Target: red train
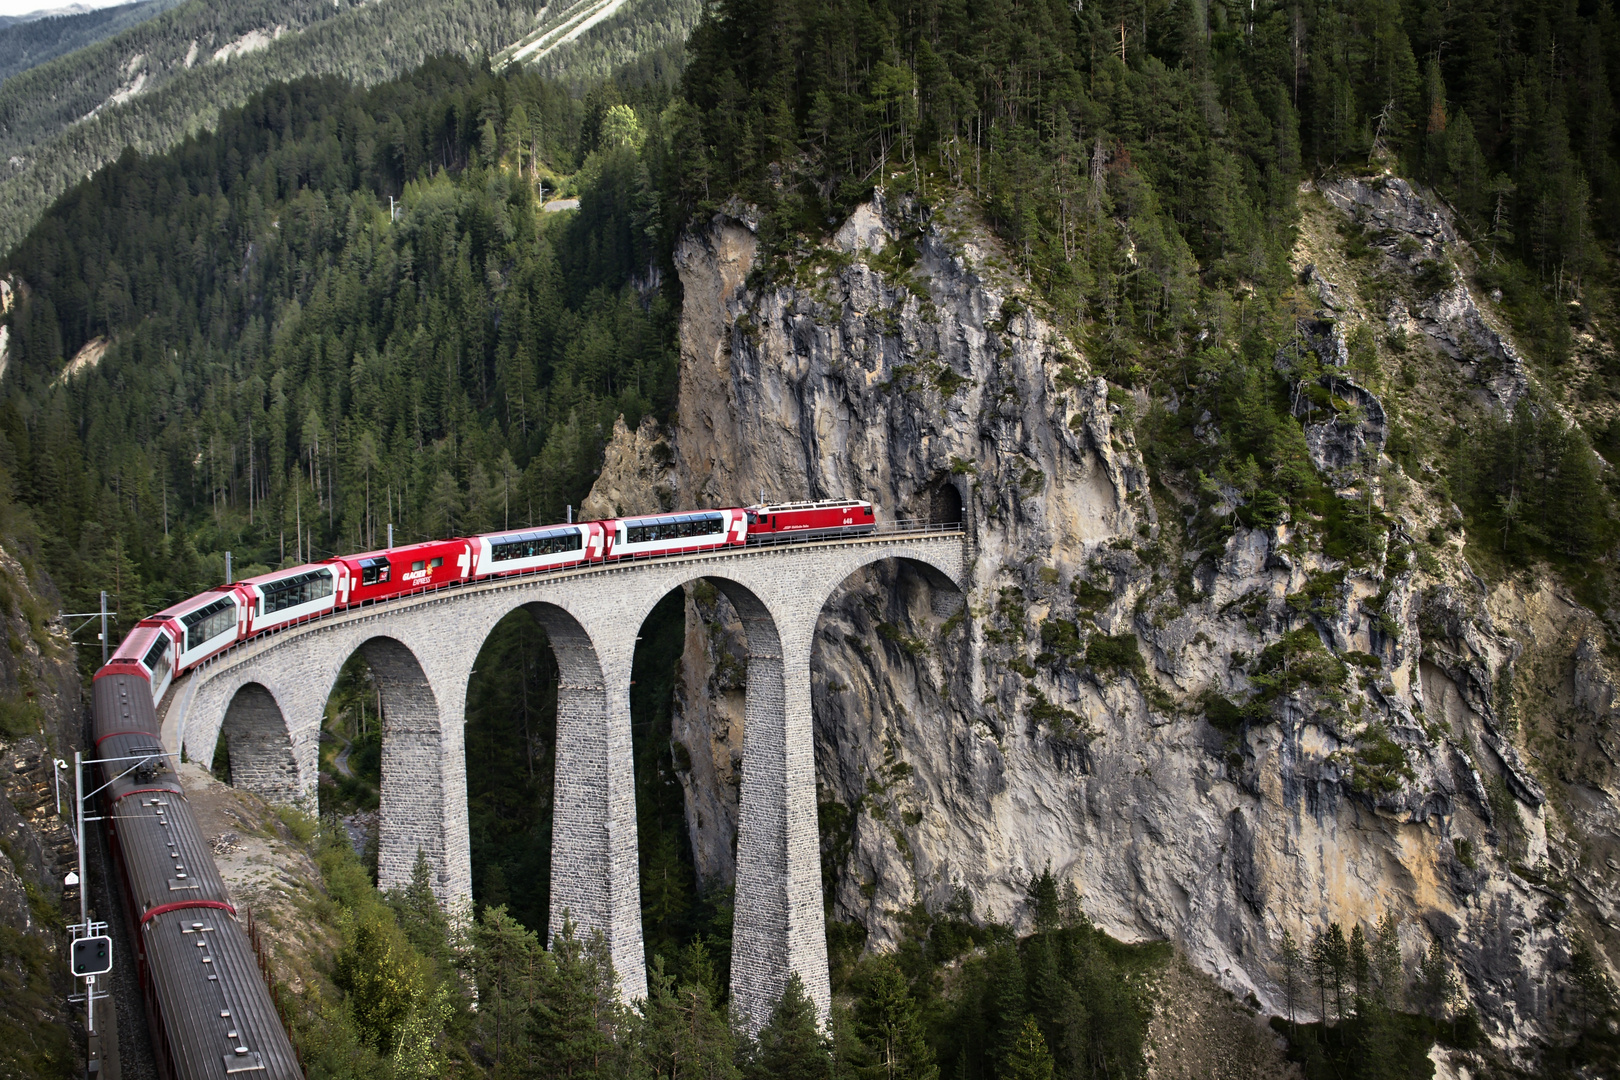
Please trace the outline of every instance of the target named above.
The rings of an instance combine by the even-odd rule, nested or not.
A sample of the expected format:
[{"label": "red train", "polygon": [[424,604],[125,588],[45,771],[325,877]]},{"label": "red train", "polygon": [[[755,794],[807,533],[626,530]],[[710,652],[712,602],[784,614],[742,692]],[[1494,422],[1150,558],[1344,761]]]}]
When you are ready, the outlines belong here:
[{"label": "red train", "polygon": [[836,500],[762,505],[562,524],[429,542],[347,556],[281,570],[216,587],[146,618],[129,634],[96,678],[112,674],[139,675],[150,684],[154,701],[160,700],[172,679],[226,649],[259,635],[337,611],[450,584],[642,558],[659,558],[749,544],[796,542],[868,533],[876,529],[874,507],[868,502]]}]

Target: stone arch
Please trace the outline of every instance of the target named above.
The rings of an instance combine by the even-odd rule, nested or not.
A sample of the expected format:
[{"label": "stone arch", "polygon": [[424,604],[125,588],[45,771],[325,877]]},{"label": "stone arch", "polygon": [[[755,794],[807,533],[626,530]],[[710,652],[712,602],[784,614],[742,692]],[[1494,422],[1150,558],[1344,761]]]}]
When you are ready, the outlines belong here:
[{"label": "stone arch", "polygon": [[[463,899],[450,894],[460,891],[446,839],[446,802],[444,790],[449,764],[445,759],[445,734],[438,699],[416,654],[397,638],[378,635],[363,640],[349,655],[359,651],[371,668],[381,693],[383,709],[378,852],[378,885],[384,889],[408,886],[419,851],[426,857],[433,871],[432,882],[436,896],[448,906]],[[329,697],[348,655],[344,655],[332,669],[322,701]]]},{"label": "stone arch", "polygon": [[225,741],[230,767],[232,786],[244,788],[274,803],[297,804],[305,796],[286,718],[274,694],[263,684],[250,680],[236,689],[225,710],[218,737]]},{"label": "stone arch", "polygon": [[902,550],[879,552],[867,558],[856,558],[843,568],[846,572],[835,580],[826,581],[813,617],[818,622],[831,601],[856,575],[890,563],[913,572],[930,590],[930,606],[935,616],[948,617],[961,609],[967,599],[963,587],[948,570],[920,553],[911,553]]}]

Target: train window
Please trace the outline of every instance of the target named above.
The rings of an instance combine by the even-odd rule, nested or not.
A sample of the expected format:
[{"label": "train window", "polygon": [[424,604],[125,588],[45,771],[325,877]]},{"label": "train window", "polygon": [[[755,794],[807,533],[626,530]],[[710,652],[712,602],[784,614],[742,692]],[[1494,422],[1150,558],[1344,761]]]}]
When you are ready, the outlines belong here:
[{"label": "train window", "polygon": [[425,562],[422,560],[417,560],[412,563],[412,572],[417,572],[422,571],[425,567]]},{"label": "train window", "polygon": [[386,558],[375,558],[361,561],[361,586],[367,586],[386,583],[390,580],[391,565]]},{"label": "train window", "polygon": [[443,557],[436,557],[431,560],[430,565],[433,568],[438,568],[443,566]]},{"label": "train window", "polygon": [[725,533],[724,516],[719,514],[705,514],[658,520],[626,527],[627,543],[633,544],[713,535]]},{"label": "train window", "polygon": [[581,530],[576,529],[529,534],[507,538],[491,545],[492,561],[504,561],[533,558],[572,551],[581,550],[583,546]]},{"label": "train window", "polygon": [[264,595],[261,614],[268,615],[330,596],[334,590],[333,576],[330,570],[323,569],[285,578],[260,586]]},{"label": "train window", "polygon": [[186,629],[186,650],[191,650],[235,627],[236,623],[236,613],[232,600],[223,598],[180,618]]},{"label": "train window", "polygon": [[160,632],[153,644],[143,658],[143,662],[149,671],[155,671],[162,667],[167,665],[169,645],[169,638]]}]

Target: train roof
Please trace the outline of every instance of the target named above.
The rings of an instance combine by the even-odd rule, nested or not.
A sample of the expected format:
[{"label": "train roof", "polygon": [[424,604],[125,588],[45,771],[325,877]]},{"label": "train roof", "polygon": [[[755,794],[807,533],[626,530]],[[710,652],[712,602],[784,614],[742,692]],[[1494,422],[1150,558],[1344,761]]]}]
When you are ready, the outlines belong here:
[{"label": "train roof", "polygon": [[406,545],[397,545],[391,548],[378,549],[366,552],[337,556],[332,560],[348,562],[387,557],[393,558],[411,552],[469,542],[465,537],[454,537],[445,539],[424,541]]},{"label": "train roof", "polygon": [[217,585],[201,593],[171,605],[161,610],[142,622],[150,626],[152,620],[172,619],[187,614],[221,598],[232,596],[237,586],[233,585]]},{"label": "train roof", "polygon": [[554,535],[570,531],[580,531],[594,522],[576,522],[530,527],[522,529],[480,534],[475,539],[493,542],[509,542]]},{"label": "train roof", "polygon": [[141,659],[155,637],[162,631],[160,626],[147,622],[142,622],[132,629],[114,651],[110,660],[126,659]]},{"label": "train roof", "polygon": [[673,522],[707,520],[726,514],[726,509],[709,510],[645,515],[625,516],[613,520],[624,522]]},{"label": "train roof", "polygon": [[265,584],[304,574],[323,570],[331,572],[331,567],[329,563],[323,562],[319,563],[306,564],[240,579],[236,584],[245,585]]}]

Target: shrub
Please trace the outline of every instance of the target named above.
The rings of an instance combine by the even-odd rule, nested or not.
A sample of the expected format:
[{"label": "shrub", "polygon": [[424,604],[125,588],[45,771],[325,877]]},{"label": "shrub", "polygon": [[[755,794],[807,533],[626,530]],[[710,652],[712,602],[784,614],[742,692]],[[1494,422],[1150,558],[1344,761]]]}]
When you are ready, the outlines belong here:
[{"label": "shrub", "polygon": [[1043,623],[1041,629],[1041,641],[1043,650],[1062,656],[1074,656],[1080,652],[1080,635],[1077,622],[1055,618],[1050,618]]},{"label": "shrub", "polygon": [[1140,675],[1145,673],[1145,663],[1140,651],[1138,641],[1134,634],[1112,635],[1094,635],[1088,642],[1085,654],[1085,663],[1096,670],[1110,670],[1127,671]]},{"label": "shrub", "polygon": [[1398,789],[1403,779],[1413,779],[1415,774],[1408,763],[1404,749],[1390,738],[1386,727],[1379,723],[1371,725],[1358,741],[1352,773],[1351,784],[1353,790],[1364,793],[1389,793]]}]

